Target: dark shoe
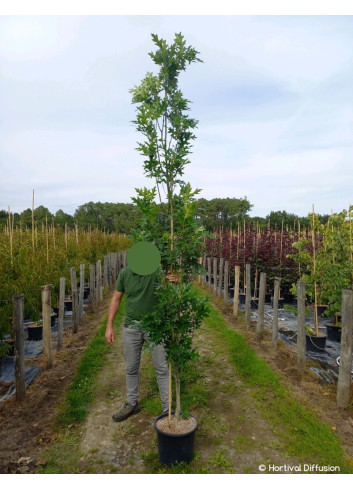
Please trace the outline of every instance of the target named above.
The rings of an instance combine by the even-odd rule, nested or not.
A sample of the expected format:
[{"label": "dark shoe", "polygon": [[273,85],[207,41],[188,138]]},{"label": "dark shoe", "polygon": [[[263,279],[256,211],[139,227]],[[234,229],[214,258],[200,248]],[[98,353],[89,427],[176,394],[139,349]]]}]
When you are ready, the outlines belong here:
[{"label": "dark shoe", "polygon": [[140,407],[138,401],[135,406],[130,405],[132,404],[125,403],[123,407],[116,413],[112,416],[113,420],[117,422],[119,422],[123,421],[129,417],[134,414],[136,414],[140,411]]}]

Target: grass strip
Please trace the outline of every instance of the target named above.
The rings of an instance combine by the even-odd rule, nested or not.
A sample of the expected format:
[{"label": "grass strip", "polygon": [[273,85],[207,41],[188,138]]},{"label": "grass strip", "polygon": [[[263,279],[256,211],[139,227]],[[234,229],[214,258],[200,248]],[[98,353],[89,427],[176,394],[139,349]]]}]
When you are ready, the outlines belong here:
[{"label": "grass strip", "polygon": [[[353,463],[346,457],[339,437],[332,432],[330,427],[319,421],[313,412],[299,404],[291,395],[288,389],[283,385],[284,377],[282,378],[269,367],[266,362],[259,358],[240,333],[230,329],[221,312],[212,305],[209,317],[205,321],[205,325],[218,333],[220,337],[226,344],[229,351],[231,360],[235,365],[237,373],[253,391],[254,401],[260,409],[263,416],[271,422],[283,444],[282,449],[287,453],[296,457],[304,463],[314,463],[324,466],[340,466],[340,473],[353,473]],[[199,287],[196,293],[201,294],[203,293]]]},{"label": "grass strip", "polygon": [[[89,344],[79,364],[77,372],[70,386],[65,400],[61,406],[56,421],[55,426],[58,432],[57,440],[42,455],[46,463],[41,469],[41,473],[48,474],[65,474],[80,473],[79,467],[81,454],[79,450],[80,438],[80,434],[77,429],[80,423],[86,418],[90,407],[94,399],[94,388],[97,377],[105,362],[106,356],[110,349],[110,345],[105,341],[106,317],[96,334]],[[114,326],[115,330],[121,324],[125,311],[125,298],[123,297],[119,311],[114,321]]]},{"label": "grass strip", "polygon": [[[105,336],[106,326],[106,322],[104,319],[103,324],[89,344],[78,366],[77,372],[67,393],[66,399],[61,407],[55,424],[59,427],[81,422],[86,418],[90,406],[94,398],[94,389],[97,376],[105,363],[105,358],[111,347],[106,341]],[[114,326],[120,325],[125,313],[125,298],[123,298],[119,311],[114,322]]]}]

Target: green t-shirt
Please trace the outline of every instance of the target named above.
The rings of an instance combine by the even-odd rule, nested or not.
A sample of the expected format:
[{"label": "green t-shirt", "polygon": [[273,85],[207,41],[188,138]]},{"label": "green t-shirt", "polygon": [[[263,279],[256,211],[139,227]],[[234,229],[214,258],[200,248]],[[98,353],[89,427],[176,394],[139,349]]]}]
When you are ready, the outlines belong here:
[{"label": "green t-shirt", "polygon": [[158,270],[152,274],[148,275],[139,275],[135,273],[128,267],[126,267],[119,274],[116,285],[116,290],[126,294],[126,308],[125,325],[136,325],[136,321],[140,320],[142,315],[152,312],[152,310],[156,302],[155,291],[155,285],[158,279]]}]

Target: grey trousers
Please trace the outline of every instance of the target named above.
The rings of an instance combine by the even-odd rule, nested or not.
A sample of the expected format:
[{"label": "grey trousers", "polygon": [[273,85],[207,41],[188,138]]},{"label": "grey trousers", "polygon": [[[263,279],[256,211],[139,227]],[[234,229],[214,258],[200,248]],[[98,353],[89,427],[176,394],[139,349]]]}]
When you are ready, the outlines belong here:
[{"label": "grey trousers", "polygon": [[[145,333],[138,329],[124,326],[123,331],[123,341],[124,355],[126,367],[126,379],[127,397],[126,401],[131,405],[135,405],[139,397],[138,385],[139,381],[139,373],[141,354],[144,342],[148,343],[148,339]],[[168,410],[169,388],[169,371],[165,351],[163,345],[155,345],[151,351],[152,359],[156,374],[160,393],[163,411]]]}]

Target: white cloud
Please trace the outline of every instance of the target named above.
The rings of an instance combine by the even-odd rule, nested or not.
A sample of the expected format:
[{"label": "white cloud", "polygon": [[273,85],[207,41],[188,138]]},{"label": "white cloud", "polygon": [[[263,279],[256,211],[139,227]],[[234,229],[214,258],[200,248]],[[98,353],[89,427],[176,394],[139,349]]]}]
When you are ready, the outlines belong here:
[{"label": "white cloud", "polygon": [[351,17],[230,16],[139,16],[1,17],[0,22],[0,57],[2,68],[0,83],[0,103],[2,112],[0,140],[1,163],[0,208],[29,206],[33,187],[43,205],[74,209],[79,205],[92,200],[129,202],[135,187],[152,186],[153,182],[144,177],[141,156],[135,151],[136,141],[142,140],[131,123],[134,113],[129,91],[154,66],[147,53],[155,48],[150,38],[153,31],[171,42],[175,32],[183,32],[187,42],[199,50],[204,63],[192,65],[181,77],[181,89],[191,101],[191,116],[200,120],[190,164],[186,169],[185,178],[201,189],[204,197],[247,197],[254,206],[253,214],[265,215],[272,210],[285,209],[289,212],[308,214],[313,201],[323,214],[347,206],[352,182],[352,81],[351,53],[353,22]]}]

